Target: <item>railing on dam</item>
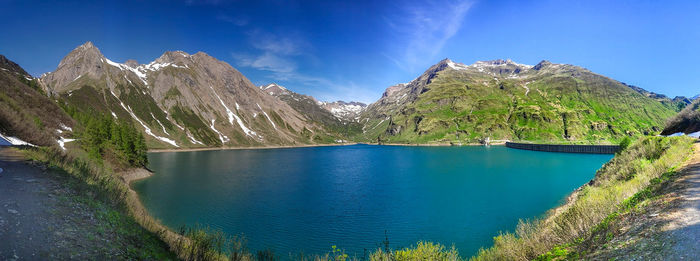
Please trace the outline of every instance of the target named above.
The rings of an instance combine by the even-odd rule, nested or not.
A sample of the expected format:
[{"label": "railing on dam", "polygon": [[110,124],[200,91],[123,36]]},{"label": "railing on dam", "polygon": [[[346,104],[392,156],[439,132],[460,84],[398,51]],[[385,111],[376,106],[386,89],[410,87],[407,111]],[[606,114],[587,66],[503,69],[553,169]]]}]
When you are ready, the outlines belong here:
[{"label": "railing on dam", "polygon": [[566,145],[544,144],[516,143],[514,142],[506,142],[506,147],[517,149],[540,151],[553,152],[576,153],[605,154],[613,154],[619,151],[620,147],[617,145]]}]

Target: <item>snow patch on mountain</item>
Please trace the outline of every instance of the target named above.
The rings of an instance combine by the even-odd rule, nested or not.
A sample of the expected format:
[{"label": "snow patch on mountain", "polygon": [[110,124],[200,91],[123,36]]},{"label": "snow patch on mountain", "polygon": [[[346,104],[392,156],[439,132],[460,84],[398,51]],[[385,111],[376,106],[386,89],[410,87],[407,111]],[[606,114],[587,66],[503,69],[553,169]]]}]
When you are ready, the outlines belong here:
[{"label": "snow patch on mountain", "polygon": [[28,142],[22,140],[18,138],[11,136],[7,136],[0,133],[0,139],[7,141],[10,145],[17,146],[29,146],[36,147],[36,146]]},{"label": "snow patch on mountain", "polygon": [[172,145],[179,148],[181,146],[178,146],[174,140],[168,138],[155,135],[150,128],[146,125],[138,118],[130,107],[130,106],[126,105],[118,98],[114,92],[110,89],[111,94],[120,102],[121,107],[129,113],[131,117],[135,119],[145,130],[146,133],[151,136],[157,139]]},{"label": "snow patch on mountain", "polygon": [[[211,89],[214,94],[221,104],[225,109],[227,113],[229,122],[232,126],[234,118],[238,124],[247,136],[259,138],[261,138],[256,132],[246,127],[242,120],[227,107],[227,106],[217,93],[215,91],[211,85],[210,87]],[[237,110],[239,107],[237,103],[236,102],[235,106],[236,104]]]},{"label": "snow patch on mountain", "polygon": [[262,109],[260,105],[256,103],[257,107],[261,110],[264,115],[272,125],[275,130],[277,130],[276,124],[273,122],[266,112]]},{"label": "snow patch on mountain", "polygon": [[356,102],[349,102],[337,101],[335,102],[319,102],[318,104],[323,108],[327,110],[338,119],[350,121],[356,121],[360,118],[357,117],[366,109],[367,105],[362,103]]},{"label": "snow patch on mountain", "polygon": [[230,139],[215,128],[215,119],[212,119],[211,122],[210,128],[216,133],[218,134],[220,139],[222,143],[223,144],[229,141],[230,141]]},{"label": "snow patch on mountain", "polygon": [[133,68],[126,64],[117,63],[112,61],[107,58],[104,58],[103,62],[104,61],[110,65],[114,66],[121,69],[123,72],[124,70],[133,72],[144,84],[144,85],[148,86],[147,78],[146,74],[140,71],[139,68],[141,67]]},{"label": "snow patch on mountain", "polygon": [[447,65],[451,68],[457,70],[467,70],[468,68],[469,67],[465,65],[460,63],[454,63],[453,61],[449,60],[447,60]]},{"label": "snow patch on mountain", "polygon": [[66,143],[71,142],[76,140],[74,139],[68,139],[61,137],[60,138],[57,142],[63,151],[66,151],[65,144]]},{"label": "snow patch on mountain", "polygon": [[156,121],[161,127],[163,131],[166,135],[170,136],[170,135],[167,131],[162,123],[156,118],[152,112],[150,113],[153,119],[156,120]]},{"label": "snow patch on mountain", "polygon": [[186,132],[187,134],[187,136],[192,144],[194,144],[205,145],[205,144],[195,139],[190,132]]}]

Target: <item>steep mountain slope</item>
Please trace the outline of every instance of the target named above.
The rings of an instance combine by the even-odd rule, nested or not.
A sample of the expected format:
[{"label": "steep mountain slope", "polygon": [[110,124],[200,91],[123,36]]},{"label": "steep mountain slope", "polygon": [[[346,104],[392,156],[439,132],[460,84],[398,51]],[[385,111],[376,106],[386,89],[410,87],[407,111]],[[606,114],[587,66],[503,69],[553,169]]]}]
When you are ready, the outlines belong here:
[{"label": "steep mountain slope", "polygon": [[478,142],[487,138],[552,142],[578,142],[591,143],[614,142],[628,135],[654,134],[660,131],[665,119],[673,115],[677,107],[671,102],[664,103],[641,94],[619,82],[572,65],[556,64],[544,61],[534,66],[524,65],[507,60],[479,62],[468,66],[445,59],[427,70],[421,76],[410,82],[389,87],[378,101],[372,104],[362,113],[360,120],[364,129],[356,138],[372,141],[407,143],[449,142],[460,143]]},{"label": "steep mountain slope", "polygon": [[144,131],[149,148],[288,145],[317,143],[334,139],[323,127],[314,123],[285,103],[264,93],[233,67],[202,52],[191,55],[181,51],[167,52],[151,63],[140,65],[132,60],[122,63],[116,63],[108,59],[91,43],[87,42],[70,52],[60,63],[56,71],[41,76],[41,81],[48,92],[81,111],[111,115],[115,118],[132,121]]},{"label": "steep mountain slope", "polygon": [[700,99],[696,99],[694,102],[668,121],[665,128],[661,134],[664,135],[669,135],[677,133],[681,133],[690,134],[700,132]]},{"label": "steep mountain slope", "polygon": [[347,118],[350,114],[344,114],[337,110],[334,112],[331,107],[326,107],[327,103],[319,101],[311,96],[299,94],[289,90],[282,86],[274,83],[259,87],[262,91],[286,103],[294,109],[302,114],[307,118],[318,125],[323,126],[341,139],[345,139],[350,134],[358,132],[360,127],[355,121]]},{"label": "steep mountain slope", "polygon": [[64,142],[64,138],[69,138],[74,122],[59,106],[43,94],[39,86],[38,80],[31,76],[17,64],[0,55],[0,134],[7,136],[15,137],[35,145],[44,146],[57,146]]}]

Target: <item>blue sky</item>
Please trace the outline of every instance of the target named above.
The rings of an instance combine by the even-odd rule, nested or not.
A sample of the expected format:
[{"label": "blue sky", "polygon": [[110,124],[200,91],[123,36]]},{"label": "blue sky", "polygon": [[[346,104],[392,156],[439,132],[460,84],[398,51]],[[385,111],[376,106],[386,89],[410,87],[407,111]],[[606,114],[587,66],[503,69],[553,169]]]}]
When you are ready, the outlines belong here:
[{"label": "blue sky", "polygon": [[431,65],[446,57],[467,64],[480,60],[511,59],[520,63],[535,64],[542,60],[578,65],[615,79],[671,96],[700,94],[700,29],[700,1],[477,1],[266,1],[189,0],[175,1],[60,1],[0,0],[0,36],[0,53],[17,62],[33,75],[54,70],[61,58],[84,41],[91,41],[110,59],[121,62],[131,58],[147,64],[168,50],[181,50],[191,53],[202,51],[229,63],[258,85],[276,82],[300,93],[312,95],[322,100],[353,100],[371,102],[379,98],[386,87],[413,79]]}]

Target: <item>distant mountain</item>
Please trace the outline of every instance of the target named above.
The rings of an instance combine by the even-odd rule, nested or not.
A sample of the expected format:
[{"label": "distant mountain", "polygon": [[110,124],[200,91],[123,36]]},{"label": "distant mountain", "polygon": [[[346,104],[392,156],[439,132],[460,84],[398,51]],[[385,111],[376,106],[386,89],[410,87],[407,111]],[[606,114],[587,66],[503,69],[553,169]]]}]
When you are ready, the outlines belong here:
[{"label": "distant mountain", "polygon": [[65,103],[82,111],[111,115],[116,119],[132,121],[144,131],[149,148],[287,145],[333,142],[338,137],[287,104],[265,93],[230,65],[201,52],[191,55],[181,51],[167,52],[153,62],[139,65],[136,61],[131,60],[124,63],[116,63],[105,57],[90,41],[71,51],[60,63],[56,71],[41,76],[41,83],[50,94],[59,98]]},{"label": "distant mountain", "polygon": [[573,65],[559,64],[543,61],[533,66],[521,64],[508,60],[480,61],[468,66],[445,59],[432,66],[413,81],[389,87],[378,101],[369,105],[359,117],[364,129],[355,137],[360,140],[403,143],[453,142],[458,143],[478,142],[487,138],[549,142],[570,141],[598,143],[603,142],[614,142],[628,135],[654,134],[660,132],[665,120],[673,115],[678,108],[675,103],[660,101],[661,97],[652,98],[624,84]]},{"label": "distant mountain", "polygon": [[321,107],[329,111],[336,117],[343,120],[353,122],[359,122],[359,116],[364,110],[367,106],[366,104],[358,102],[352,102],[337,101],[333,102],[320,102]]},{"label": "distant mountain", "polygon": [[629,85],[623,82],[620,83],[627,86],[645,96],[655,99],[660,102],[664,103],[669,104],[674,107],[679,111],[683,109],[687,105],[691,104],[694,99],[693,98],[689,98],[682,96],[677,96],[672,99],[665,95],[652,92],[646,90],[639,87],[633,85]]},{"label": "distant mountain", "polygon": [[60,146],[65,139],[70,137],[75,123],[61,108],[44,94],[39,85],[38,80],[29,75],[23,68],[0,54],[0,135],[7,137],[15,137],[31,144],[43,146]]},{"label": "distant mountain", "polygon": [[351,103],[337,102],[331,104],[325,102],[321,102],[311,96],[299,94],[289,90],[284,87],[274,83],[262,86],[258,86],[262,91],[286,103],[294,109],[304,115],[317,124],[322,126],[338,135],[342,136],[342,139],[347,139],[346,136],[359,130],[359,125],[353,117],[357,115],[350,112],[345,112],[345,110],[351,111],[354,107],[363,105],[364,104],[352,102]]}]

